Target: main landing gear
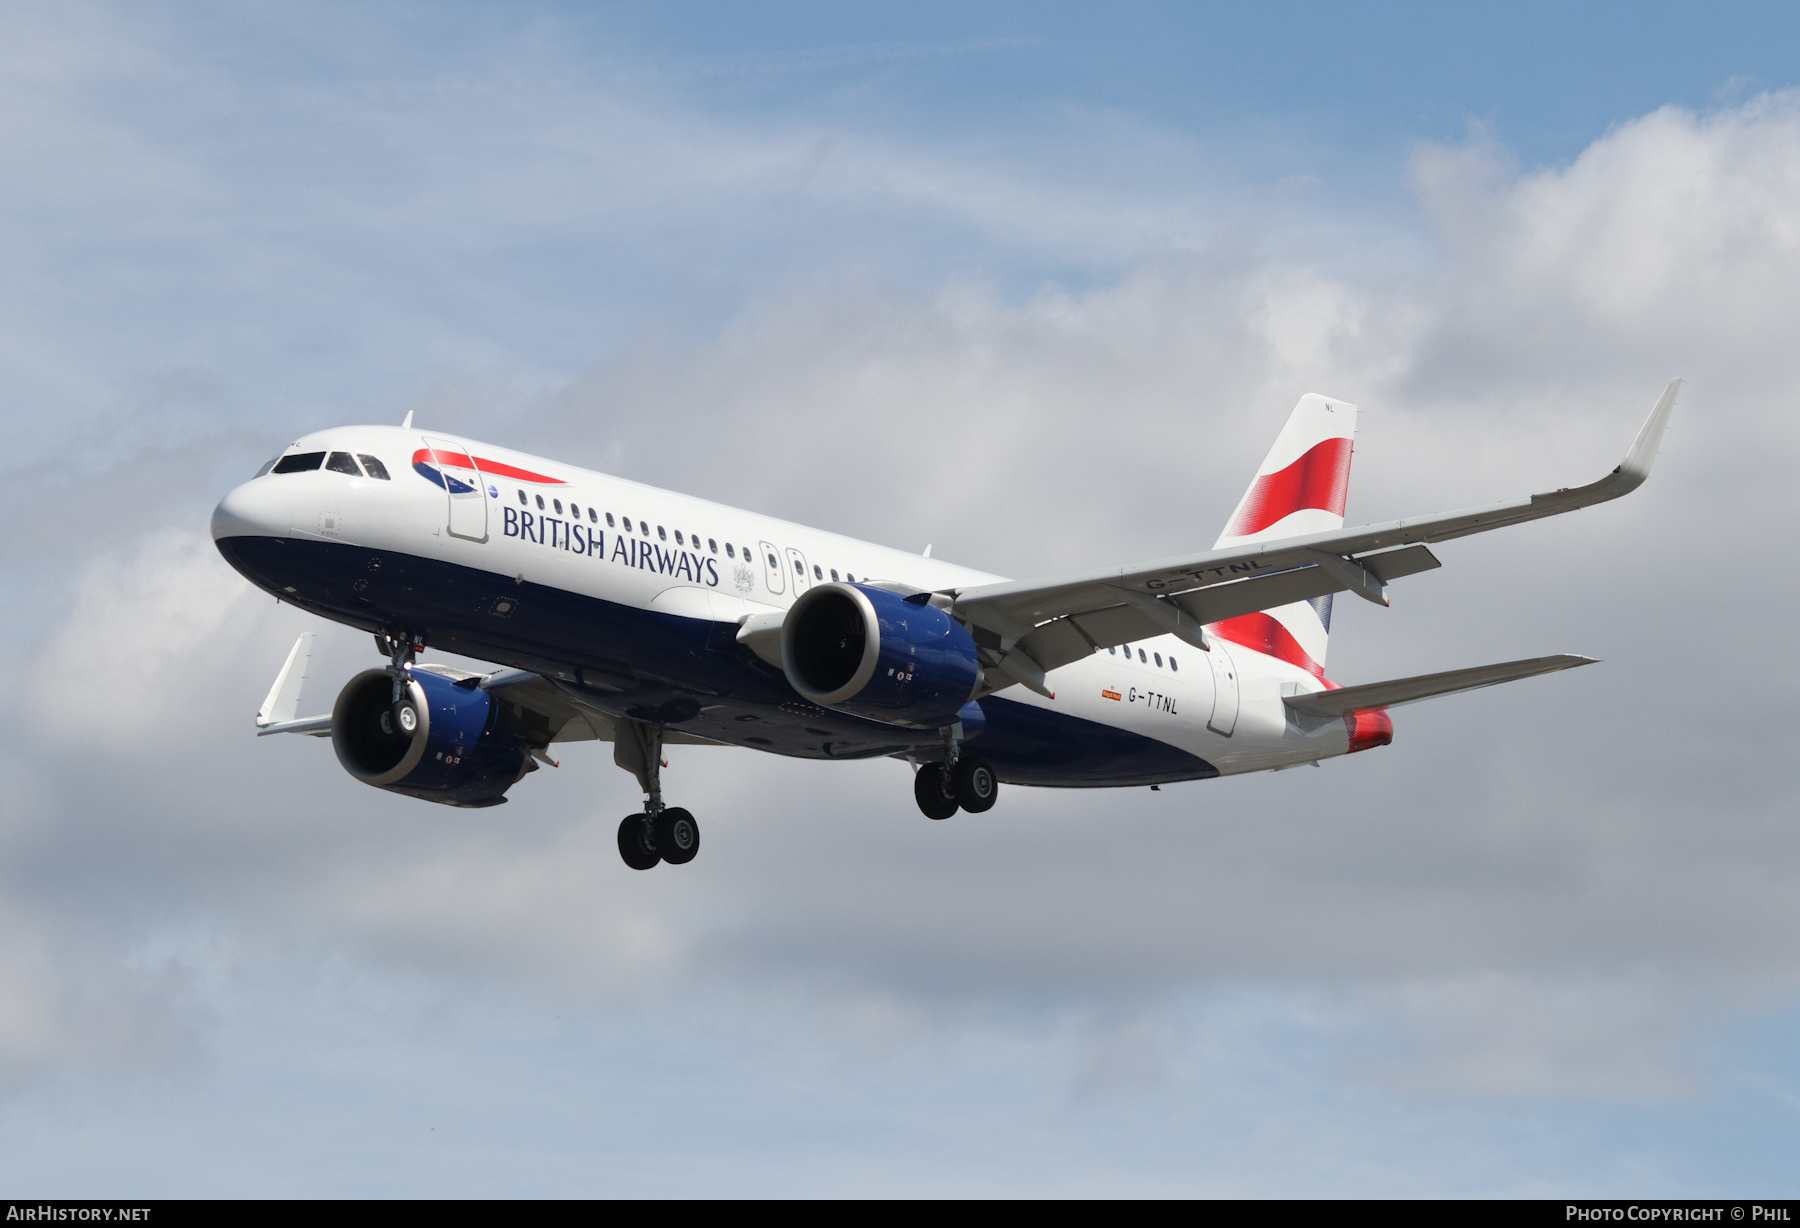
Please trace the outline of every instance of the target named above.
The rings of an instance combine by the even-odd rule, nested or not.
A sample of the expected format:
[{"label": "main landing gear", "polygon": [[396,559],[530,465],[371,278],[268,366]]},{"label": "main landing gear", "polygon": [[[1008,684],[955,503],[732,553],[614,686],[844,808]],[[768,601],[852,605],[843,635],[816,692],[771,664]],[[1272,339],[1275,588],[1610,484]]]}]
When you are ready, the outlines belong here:
[{"label": "main landing gear", "polygon": [[663,862],[683,864],[693,859],[699,848],[699,828],[692,815],[684,808],[665,808],[654,814],[642,813],[626,816],[618,830],[618,847],[625,864],[634,870],[648,870]]},{"label": "main landing gear", "polygon": [[991,809],[997,799],[998,783],[990,764],[981,756],[961,753],[958,739],[953,731],[945,732],[945,760],[921,765],[914,778],[915,801],[926,817],[935,820],[948,819],[961,809],[971,813],[981,813]]},{"label": "main landing gear", "polygon": [[647,797],[644,812],[625,817],[618,828],[618,849],[626,865],[635,870],[649,870],[661,862],[678,865],[692,861],[699,851],[700,829],[691,813],[679,807],[664,807],[660,786],[662,731],[659,726],[622,718],[615,723],[615,763],[636,775]]}]

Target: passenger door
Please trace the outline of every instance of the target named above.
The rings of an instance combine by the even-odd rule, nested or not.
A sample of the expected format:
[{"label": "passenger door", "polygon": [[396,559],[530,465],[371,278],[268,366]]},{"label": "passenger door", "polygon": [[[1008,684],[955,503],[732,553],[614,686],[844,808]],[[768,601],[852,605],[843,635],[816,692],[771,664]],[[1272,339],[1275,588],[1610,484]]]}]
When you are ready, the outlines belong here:
[{"label": "passenger door", "polygon": [[427,462],[442,478],[447,498],[447,531],[451,536],[484,543],[488,537],[486,483],[473,457],[467,454],[461,445],[426,437],[425,442],[429,450]]},{"label": "passenger door", "polygon": [[1210,663],[1215,683],[1212,713],[1207,726],[1223,736],[1232,736],[1240,707],[1239,687],[1235,664],[1221,639],[1210,636],[1211,651],[1206,653]]}]

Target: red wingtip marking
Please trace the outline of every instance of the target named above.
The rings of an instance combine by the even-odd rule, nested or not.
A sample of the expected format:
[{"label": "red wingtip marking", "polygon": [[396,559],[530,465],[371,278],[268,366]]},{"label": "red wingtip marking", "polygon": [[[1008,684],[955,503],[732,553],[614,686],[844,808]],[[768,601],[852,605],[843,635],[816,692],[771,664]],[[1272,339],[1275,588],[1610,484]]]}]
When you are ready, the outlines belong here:
[{"label": "red wingtip marking", "polygon": [[1259,532],[1299,509],[1320,509],[1342,517],[1345,508],[1353,442],[1347,438],[1335,437],[1322,441],[1282,470],[1258,477],[1227,531],[1227,536],[1240,537]]}]

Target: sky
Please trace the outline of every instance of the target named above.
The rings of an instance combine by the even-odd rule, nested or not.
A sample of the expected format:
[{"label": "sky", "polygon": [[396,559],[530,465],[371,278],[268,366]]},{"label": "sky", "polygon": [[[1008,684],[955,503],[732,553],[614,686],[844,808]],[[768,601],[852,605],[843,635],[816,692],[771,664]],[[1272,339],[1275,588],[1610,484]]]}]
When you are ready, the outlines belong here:
[{"label": "sky", "polygon": [[[1793,463],[1800,360],[1800,15],[1780,6],[1320,5],[94,4],[0,3],[0,565],[0,662],[15,691],[0,736],[0,1191],[9,1196],[1199,1195],[1657,1197],[1794,1194],[1800,1119],[1800,856],[1790,763]],[[210,508],[292,438],[333,425],[402,419],[1019,577],[1125,563],[1209,546],[1297,397],[1318,391],[1362,406],[1349,521],[1427,513],[1592,480],[1612,467],[1671,377],[1690,381],[1652,481],[1623,502],[1442,546],[1443,569],[1395,584],[1391,609],[1339,602],[1329,674],[1347,684],[1566,650],[1603,665],[1398,710],[1393,745],[1310,769],[1145,790],[1007,790],[988,815],[923,821],[899,763],[804,764],[720,748],[672,747],[664,788],[705,827],[704,855],[678,872],[625,870],[612,834],[640,797],[602,745],[575,746],[491,811],[457,812],[360,786],[315,739],[254,738],[250,718],[298,633],[320,635],[305,707],[375,660],[369,641],[257,594],[211,548]]]}]

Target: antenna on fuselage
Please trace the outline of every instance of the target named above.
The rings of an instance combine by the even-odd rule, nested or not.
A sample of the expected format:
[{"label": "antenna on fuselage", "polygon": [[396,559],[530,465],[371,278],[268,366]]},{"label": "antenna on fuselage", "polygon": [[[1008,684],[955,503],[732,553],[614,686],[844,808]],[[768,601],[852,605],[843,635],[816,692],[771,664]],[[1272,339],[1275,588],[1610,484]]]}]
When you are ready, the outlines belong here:
[{"label": "antenna on fuselage", "polygon": [[413,423],[414,411],[409,410],[405,416],[402,424],[402,429],[410,429]]}]

